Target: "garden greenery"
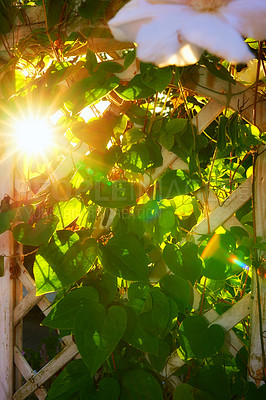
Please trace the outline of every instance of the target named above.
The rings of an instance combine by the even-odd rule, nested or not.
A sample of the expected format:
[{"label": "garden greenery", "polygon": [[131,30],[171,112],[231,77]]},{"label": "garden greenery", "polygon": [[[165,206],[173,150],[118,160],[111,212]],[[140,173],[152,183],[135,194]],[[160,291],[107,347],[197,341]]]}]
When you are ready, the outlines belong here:
[{"label": "garden greenery", "polygon": [[[224,329],[219,325],[209,325],[203,314],[212,308],[221,315],[250,291],[252,261],[257,248],[264,247],[259,238],[254,243],[252,205],[250,200],[235,213],[243,227],[236,226],[227,231],[221,227],[215,232],[207,232],[196,244],[191,229],[209,214],[208,208],[198,200],[200,191],[212,190],[220,203],[251,175],[258,148],[265,143],[265,135],[253,124],[242,119],[241,113],[230,110],[230,97],[226,109],[199,136],[191,119],[208,103],[209,99],[198,96],[183,87],[183,79],[204,67],[215,79],[224,81],[230,87],[247,66],[236,67],[206,52],[202,54],[198,64],[187,67],[167,66],[163,68],[136,60],[135,45],[128,43],[124,49],[94,51],[96,41],[113,40],[106,23],[125,2],[109,0],[88,0],[80,2],[73,0],[15,1],[0,1],[1,63],[1,122],[7,138],[12,138],[13,120],[33,114],[48,119],[55,115],[54,144],[50,152],[26,158],[23,172],[30,188],[23,201],[17,202],[7,197],[1,202],[0,231],[11,230],[15,239],[34,255],[33,272],[38,295],[57,292],[49,314],[43,321],[43,325],[59,331],[60,337],[72,335],[82,358],[70,362],[54,380],[46,400],[77,399],[140,400],[193,400],[263,399],[265,395],[265,385],[259,389],[247,380],[247,363],[249,339],[249,316],[235,326],[234,331],[244,344],[234,357],[227,342]],[[19,22],[26,24],[28,13],[45,6],[46,25],[36,28],[32,23],[30,34],[11,44],[12,31]],[[153,181],[151,172],[163,164],[162,148],[177,155],[185,166],[183,170],[167,168]],[[53,180],[42,189],[43,184],[70,153],[71,167],[63,178]],[[250,50],[263,66],[264,43],[249,39]],[[183,362],[169,377],[165,368],[171,354],[177,354]],[[82,111],[90,107],[95,116],[87,121]],[[80,159],[75,158],[76,150],[87,144],[86,150]],[[265,79],[262,71],[261,80],[256,82],[256,90],[263,89]],[[109,105],[105,112],[98,111],[105,100]],[[201,294],[199,303],[194,301],[195,289]],[[16,161],[24,155],[18,152]]]}]

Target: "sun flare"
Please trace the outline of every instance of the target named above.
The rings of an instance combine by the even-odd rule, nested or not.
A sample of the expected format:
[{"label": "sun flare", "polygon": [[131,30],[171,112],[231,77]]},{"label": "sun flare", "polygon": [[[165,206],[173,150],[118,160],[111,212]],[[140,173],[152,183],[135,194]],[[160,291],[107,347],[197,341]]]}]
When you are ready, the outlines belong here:
[{"label": "sun flare", "polygon": [[47,120],[41,118],[29,117],[29,118],[17,121],[15,125],[15,134],[18,148],[24,153],[32,156],[43,155],[47,152],[52,145],[53,139],[52,131],[52,127]]}]

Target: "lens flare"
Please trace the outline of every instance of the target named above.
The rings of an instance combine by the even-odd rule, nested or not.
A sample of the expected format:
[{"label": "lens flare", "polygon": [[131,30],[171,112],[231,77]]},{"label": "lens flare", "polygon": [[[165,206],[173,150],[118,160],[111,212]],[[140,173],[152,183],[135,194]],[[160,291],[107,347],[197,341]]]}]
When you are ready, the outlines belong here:
[{"label": "lens flare", "polygon": [[22,152],[32,156],[37,155],[44,155],[47,150],[51,147],[52,143],[52,126],[49,125],[49,121],[41,118],[29,117],[29,118],[16,121],[14,129],[16,138],[17,146]]},{"label": "lens flare", "polygon": [[247,265],[243,262],[238,259],[235,255],[231,254],[228,260],[230,262],[236,265],[237,265],[243,269],[247,270],[247,271],[249,270],[249,266]]}]

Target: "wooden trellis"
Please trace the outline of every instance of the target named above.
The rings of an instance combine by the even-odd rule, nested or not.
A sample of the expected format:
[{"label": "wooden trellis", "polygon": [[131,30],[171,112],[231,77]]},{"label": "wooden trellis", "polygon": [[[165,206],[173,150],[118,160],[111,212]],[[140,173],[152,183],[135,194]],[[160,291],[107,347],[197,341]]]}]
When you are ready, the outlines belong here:
[{"label": "wooden trellis", "polygon": [[[39,400],[45,399],[47,393],[43,384],[70,361],[78,355],[78,349],[71,337],[64,338],[64,348],[55,358],[39,371],[35,373],[23,356],[22,341],[22,325],[24,316],[37,304],[46,316],[49,312],[49,302],[45,296],[36,296],[36,284],[22,263],[20,256],[21,249],[15,246],[12,236],[8,231],[0,235],[0,255],[4,256],[4,272],[0,279],[0,400],[22,400],[34,392]],[[257,235],[266,238],[266,230],[264,222],[266,218],[266,208],[264,197],[266,190],[266,155],[265,148],[261,148],[256,165],[255,177],[250,177],[243,183],[221,204],[214,193],[208,189],[202,189],[195,195],[206,209],[208,216],[194,227],[188,239],[199,243],[201,235],[214,232],[220,225],[229,230],[231,226],[242,226],[235,216],[236,211],[252,197],[252,186],[253,184],[255,196],[254,200]],[[253,270],[252,291],[222,315],[218,315],[213,308],[204,314],[210,325],[215,323],[221,325],[227,333],[225,345],[234,356],[244,345],[231,329],[250,314],[251,318],[251,333],[249,355],[249,378],[259,385],[265,375],[264,367],[265,363],[262,354],[266,352],[265,336],[263,341],[264,351],[263,353],[258,317],[258,288],[259,286],[262,315],[262,331],[266,333],[266,280],[259,276]],[[227,94],[230,84],[211,76],[205,68],[198,70],[197,75],[183,80],[184,87],[201,95],[211,98],[209,102],[193,119],[199,134],[221,113],[227,104]],[[0,198],[4,199],[5,195],[9,195],[12,199],[19,199],[22,177],[17,175],[18,168],[7,156],[1,163],[2,180],[0,186]],[[230,108],[241,112],[243,117],[252,122],[252,111],[254,103],[254,91],[238,84],[230,86],[231,93]],[[143,192],[170,166],[174,169],[187,169],[187,165],[173,153],[162,148],[163,164],[149,174],[144,174],[142,185]],[[89,148],[83,142],[79,149],[64,154],[64,159],[51,176],[51,180],[55,182],[67,176],[75,166],[76,162],[84,156]],[[180,382],[172,374],[185,363],[175,353],[170,356],[162,373],[175,386]],[[257,124],[260,129],[266,131],[266,102],[258,98],[257,109]],[[93,236],[98,237],[111,226],[116,210],[112,210],[105,225],[99,220]],[[120,106],[111,104],[108,111],[118,114],[122,113],[125,102]],[[194,288],[194,309],[198,310],[201,298],[200,293]],[[38,195],[50,185],[50,179],[40,189],[36,195]],[[23,298],[23,286],[27,291],[27,295]],[[22,385],[21,375],[26,382]],[[169,270],[165,264],[165,271]]]}]

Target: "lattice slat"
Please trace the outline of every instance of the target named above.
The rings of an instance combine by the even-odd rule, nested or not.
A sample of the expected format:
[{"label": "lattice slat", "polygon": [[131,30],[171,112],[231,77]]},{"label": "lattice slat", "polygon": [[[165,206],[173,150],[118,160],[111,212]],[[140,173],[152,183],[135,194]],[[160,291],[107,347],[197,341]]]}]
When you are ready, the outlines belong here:
[{"label": "lattice slat", "polygon": [[[21,352],[16,345],[14,348],[14,362],[18,369],[26,380],[31,380],[35,373],[30,366],[23,356]],[[39,387],[34,392],[37,397],[39,400],[43,400],[46,398],[47,392],[45,388]]]},{"label": "lattice slat", "polygon": [[[263,385],[263,379],[266,375],[266,359],[264,358],[266,353],[266,281],[265,276],[266,272],[265,251],[259,251],[258,256],[262,258],[259,261],[262,265],[253,266],[252,275],[253,275],[252,284],[251,320],[250,341],[249,366],[250,379],[254,381],[258,381]],[[254,204],[255,210],[256,235],[261,238],[266,238],[266,203],[265,199],[266,189],[266,145],[260,149],[255,169],[255,200]]]},{"label": "lattice slat", "polygon": [[13,400],[23,400],[32,393],[62,368],[78,354],[78,350],[76,344],[73,342],[67,346],[52,360],[36,374],[29,379],[13,396]]}]

